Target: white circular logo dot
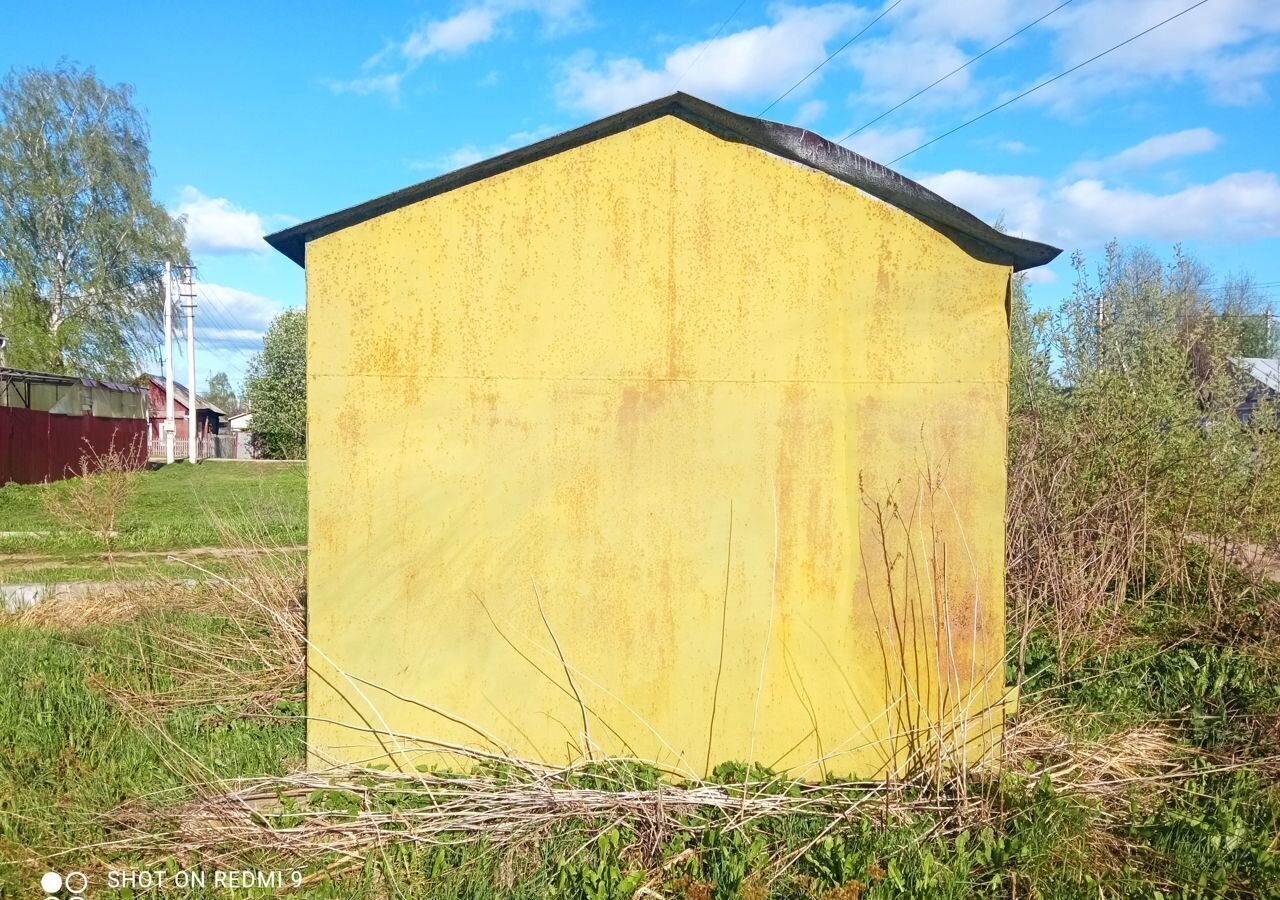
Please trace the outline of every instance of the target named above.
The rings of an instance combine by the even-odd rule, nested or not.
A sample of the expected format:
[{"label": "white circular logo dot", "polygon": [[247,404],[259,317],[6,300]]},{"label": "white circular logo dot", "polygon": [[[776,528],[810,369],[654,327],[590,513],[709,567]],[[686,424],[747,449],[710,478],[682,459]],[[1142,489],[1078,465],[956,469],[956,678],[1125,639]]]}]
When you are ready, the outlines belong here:
[{"label": "white circular logo dot", "polygon": [[73,894],[83,894],[87,888],[88,881],[86,876],[82,873],[77,871],[73,871],[68,873],[64,880],[65,885],[68,891]]},{"label": "white circular logo dot", "polygon": [[40,883],[42,890],[47,894],[51,894],[55,893],[61,889],[63,882],[62,878],[57,872],[46,872],[41,878]]}]

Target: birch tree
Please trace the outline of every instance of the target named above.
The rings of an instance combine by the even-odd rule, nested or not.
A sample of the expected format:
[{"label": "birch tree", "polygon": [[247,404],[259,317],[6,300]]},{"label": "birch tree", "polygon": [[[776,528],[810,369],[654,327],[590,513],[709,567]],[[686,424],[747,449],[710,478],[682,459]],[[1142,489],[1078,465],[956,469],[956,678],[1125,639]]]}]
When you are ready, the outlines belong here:
[{"label": "birch tree", "polygon": [[0,84],[0,329],[8,338],[8,365],[121,379],[135,376],[143,360],[155,352],[163,310],[162,261],[186,262],[183,226],[153,199],[147,128],[127,85],[107,86],[91,71],[64,64],[52,69],[13,71]]}]

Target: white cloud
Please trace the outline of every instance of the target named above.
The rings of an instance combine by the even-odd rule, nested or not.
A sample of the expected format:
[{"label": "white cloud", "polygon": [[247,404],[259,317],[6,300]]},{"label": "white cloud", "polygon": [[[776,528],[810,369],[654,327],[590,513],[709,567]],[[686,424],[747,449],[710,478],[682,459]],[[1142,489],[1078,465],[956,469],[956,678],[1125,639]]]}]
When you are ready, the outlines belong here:
[{"label": "white cloud", "polygon": [[1024,142],[1019,140],[1001,140],[996,142],[996,147],[1005,152],[1012,154],[1020,154],[1030,152],[1033,148]]},{"label": "white cloud", "polygon": [[994,43],[1058,5],[1062,0],[948,0],[944,4],[933,0],[904,0],[888,17],[900,32],[909,37],[921,37],[954,42],[979,42],[985,44]]},{"label": "white cloud", "polygon": [[434,54],[457,54],[476,44],[486,42],[493,36],[494,30],[501,13],[495,6],[479,6],[465,9],[448,19],[429,21],[409,35],[399,49],[406,59],[417,61]]},{"label": "white cloud", "polygon": [[1025,270],[1023,274],[1028,284],[1039,285],[1055,283],[1058,279],[1056,273],[1051,269],[1044,266]]},{"label": "white cloud", "polygon": [[[840,62],[861,75],[849,98],[867,119],[904,100],[1017,31],[1053,11],[1038,24],[975,65],[962,69],[911,103],[908,113],[954,107],[977,111],[996,99],[1006,99],[1185,9],[1190,0],[1078,0],[1057,12],[1058,0],[903,0],[876,30],[847,50]],[[1211,102],[1241,104],[1265,99],[1268,82],[1280,69],[1280,3],[1275,0],[1213,0],[1039,91],[1027,99],[1066,114],[1089,109],[1103,95],[1171,87],[1199,86]],[[1035,47],[1026,57],[1043,70],[1028,75],[1024,65],[1010,66],[1007,51]]]},{"label": "white cloud", "polygon": [[791,119],[794,124],[803,127],[809,127],[821,119],[826,112],[827,108],[826,102],[821,100],[810,100],[802,104]]},{"label": "white cloud", "polygon": [[1002,221],[1006,229],[1014,234],[1039,240],[1050,240],[1046,196],[1050,187],[1044,179],[1029,176],[984,174],[963,170],[953,170],[944,173],[919,177],[919,181],[948,200],[990,222]]},{"label": "white cloud", "polygon": [[280,215],[265,216],[242,209],[225,198],[207,197],[195,187],[188,185],[182,189],[174,214],[185,219],[188,250],[194,253],[229,253],[242,252],[265,253],[269,248],[263,240],[269,223],[273,226],[283,226],[293,221],[291,217]]},{"label": "white cloud", "polygon": [[827,56],[827,43],[867,15],[865,10],[846,4],[829,4],[813,7],[780,6],[771,9],[773,24],[757,26],[704,41],[684,45],[669,53],[655,69],[635,58],[627,57],[599,61],[592,53],[579,54],[569,61],[557,91],[564,105],[598,114],[610,113],[670,93],[676,88],[719,102],[748,99],[768,99],[790,87]]},{"label": "white cloud", "polygon": [[1280,182],[1274,173],[1255,171],[1228,175],[1211,183],[1192,185],[1171,193],[1161,195],[1123,188],[1110,188],[1100,181],[1089,178],[1069,184],[1056,191],[1055,200],[1066,205],[1069,215],[1066,225],[1082,236],[1110,232],[1120,236],[1147,236],[1170,241],[1197,238],[1228,240],[1280,237]]},{"label": "white cloud", "polygon": [[[871,105],[877,113],[906,99],[964,64],[970,54],[954,43],[932,38],[905,38],[896,35],[855,45],[850,50],[850,65],[860,73],[861,81],[858,96],[860,102]],[[934,107],[953,104],[958,100],[972,96],[971,69],[965,69],[952,76],[922,96],[915,103]]]},{"label": "white cloud", "polygon": [[923,127],[910,127],[896,130],[867,128],[845,141],[844,145],[869,159],[886,164],[917,147],[927,139]]},{"label": "white cloud", "polygon": [[393,98],[398,96],[400,85],[405,73],[391,73],[379,76],[372,76],[346,80],[337,80],[327,79],[323,82],[335,93],[367,96],[373,94],[384,94]]},{"label": "white cloud", "polygon": [[930,89],[912,102],[911,110],[951,108],[979,100],[984,87],[978,74],[984,65],[1004,66],[996,61],[1001,54],[1038,38],[1036,31],[1003,46],[994,56],[975,66],[965,67],[966,62],[1057,6],[1062,0],[905,0],[886,14],[885,24],[850,48],[845,55],[846,65],[860,73],[860,83],[852,95],[862,115],[870,117],[900,103],[926,87]]},{"label": "white cloud", "polygon": [[[1158,83],[1177,85],[1189,82],[1200,84],[1212,100],[1222,103],[1248,103],[1265,97],[1265,78],[1280,68],[1280,5],[1272,0],[1215,0],[1182,16],[1088,66],[1077,75],[1052,85],[1035,96],[1060,108],[1076,108],[1105,93],[1143,88]],[[1063,67],[1080,63],[1123,38],[1142,31],[1187,7],[1185,0],[1126,0],[1122,3],[1096,1],[1074,4],[1044,23],[1055,32],[1054,53]]]},{"label": "white cloud", "polygon": [[1152,137],[1107,158],[1096,161],[1084,161],[1077,164],[1073,169],[1083,175],[1095,175],[1107,172],[1121,172],[1147,169],[1160,163],[1173,159],[1206,153],[1216,148],[1221,142],[1221,137],[1208,128],[1196,128]]},{"label": "white cloud", "polygon": [[549,33],[568,31],[585,23],[582,0],[482,0],[467,5],[451,16],[423,21],[402,40],[390,42],[363,63],[366,71],[389,70],[373,75],[347,80],[326,80],[325,84],[334,92],[362,95],[381,93],[397,100],[404,79],[429,58],[439,56],[457,56],[477,45],[489,42],[501,34],[510,19],[521,13],[534,14]]},{"label": "white cloud", "polygon": [[1213,182],[1189,185],[1166,194],[1111,186],[1096,178],[1055,181],[1025,176],[993,175],[955,170],[920,179],[925,185],[955,203],[991,221],[1001,217],[1012,233],[1069,248],[1098,246],[1113,237],[1174,241],[1190,239],[1245,241],[1280,237],[1280,181],[1274,173],[1258,171],[1229,174]]}]

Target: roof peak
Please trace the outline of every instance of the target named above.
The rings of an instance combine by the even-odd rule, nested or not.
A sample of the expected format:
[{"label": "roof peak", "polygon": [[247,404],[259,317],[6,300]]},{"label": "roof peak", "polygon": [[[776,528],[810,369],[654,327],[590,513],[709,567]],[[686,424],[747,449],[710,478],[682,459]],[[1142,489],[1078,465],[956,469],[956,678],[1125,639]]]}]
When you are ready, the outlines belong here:
[{"label": "roof peak", "polygon": [[[189,406],[189,400],[191,392],[187,386],[175,378],[173,381],[175,400],[179,402],[184,406]],[[195,406],[197,410],[202,408],[207,409],[219,415],[227,415],[226,411],[219,406],[210,402],[196,391],[195,396]],[[144,373],[145,377],[162,390],[166,388],[166,380],[164,376],[156,375],[149,373]]]},{"label": "roof peak", "polygon": [[920,219],[963,246],[971,254],[1021,270],[1048,263],[1062,252],[1057,247],[1004,234],[923,186],[874,161],[803,128],[738,114],[683,92],[678,91],[546,139],[328,215],[307,221],[265,237],[269,244],[300,265],[305,265],[306,242],[445,192],[670,115],[725,140],[746,144],[826,173],[883,200]]}]

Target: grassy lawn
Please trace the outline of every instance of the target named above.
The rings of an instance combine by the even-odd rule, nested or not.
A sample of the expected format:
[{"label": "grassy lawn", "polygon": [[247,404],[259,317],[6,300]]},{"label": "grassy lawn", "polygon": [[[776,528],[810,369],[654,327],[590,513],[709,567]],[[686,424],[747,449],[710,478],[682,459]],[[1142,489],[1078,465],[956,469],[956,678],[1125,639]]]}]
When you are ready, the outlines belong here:
[{"label": "grassy lawn", "polygon": [[[111,549],[118,554],[264,544],[279,546],[303,545],[306,541],[306,464],[212,462],[194,466],[178,464],[144,472],[139,477],[138,490],[122,511]],[[6,485],[0,488],[0,531],[16,533],[0,537],[0,553],[10,558],[0,560],[0,582],[69,580],[84,577],[101,577],[104,542],[90,531],[61,526],[48,512],[49,498],[56,499],[72,489],[70,480],[44,485]],[[162,562],[119,555],[113,561],[125,578],[132,578],[150,566],[158,566],[165,574],[191,570]]]},{"label": "grassy lawn", "polygon": [[[226,715],[214,705],[182,707],[162,716],[160,730],[124,710],[99,687],[105,683],[163,692],[176,683],[171,671],[182,667],[176,635],[211,646],[239,641],[227,619],[191,613],[152,613],[135,621],[65,630],[18,624],[0,625],[0,737],[6,749],[0,756],[0,897],[32,897],[40,875],[48,866],[31,862],[32,854],[46,855],[68,847],[99,843],[128,820],[128,803],[163,803],[203,781],[253,772],[281,773],[301,760],[304,736],[297,702],[282,701],[273,712],[292,717],[283,721]],[[91,873],[98,852],[79,853],[63,870],[80,867]]]},{"label": "grassy lawn", "polygon": [[[1028,652],[1035,674],[1024,686],[1023,720],[1011,726],[1046,748],[942,791],[905,785],[894,798],[824,814],[797,811],[741,817],[733,809],[679,810],[658,811],[586,810],[580,791],[656,790],[658,773],[631,761],[604,762],[536,783],[507,766],[483,765],[469,784],[484,797],[458,817],[483,816],[495,830],[492,841],[461,831],[423,840],[407,832],[440,813],[439,784],[458,807],[457,782],[386,781],[390,773],[366,772],[326,787],[298,790],[286,779],[256,794],[253,815],[234,836],[182,815],[187,803],[232,789],[211,782],[241,776],[284,776],[300,767],[304,743],[300,682],[274,696],[237,696],[234,685],[279,683],[261,657],[234,658],[263,627],[236,619],[237,600],[219,609],[151,610],[111,624],[0,622],[0,848],[0,897],[29,895],[41,871],[69,862],[99,879],[106,867],[298,870],[303,898],[506,897],[618,900],[639,896],[707,900],[1017,897],[1280,897],[1280,791],[1274,763],[1280,750],[1280,661],[1272,629],[1280,599],[1272,589],[1240,588],[1231,617],[1185,597],[1159,599],[1129,619],[1123,645],[1110,660],[1093,656],[1061,673],[1050,634],[1035,633]],[[742,788],[743,777],[768,774],[725,763],[712,780],[744,799],[838,796],[842,786],[801,786],[782,780]],[[191,647],[216,649],[244,681],[210,681]],[[277,890],[166,890],[159,897],[274,896]],[[190,700],[142,716],[134,705],[176,696]],[[362,834],[341,853],[327,849],[330,839]],[[1082,787],[1109,773],[1118,781],[1102,790]],[[493,797],[513,797],[509,821]],[[382,826],[358,826],[357,819],[383,816]],[[537,817],[557,808],[564,814],[542,825]],[[549,800],[556,790],[579,800]],[[496,829],[515,826],[517,839]]]}]

